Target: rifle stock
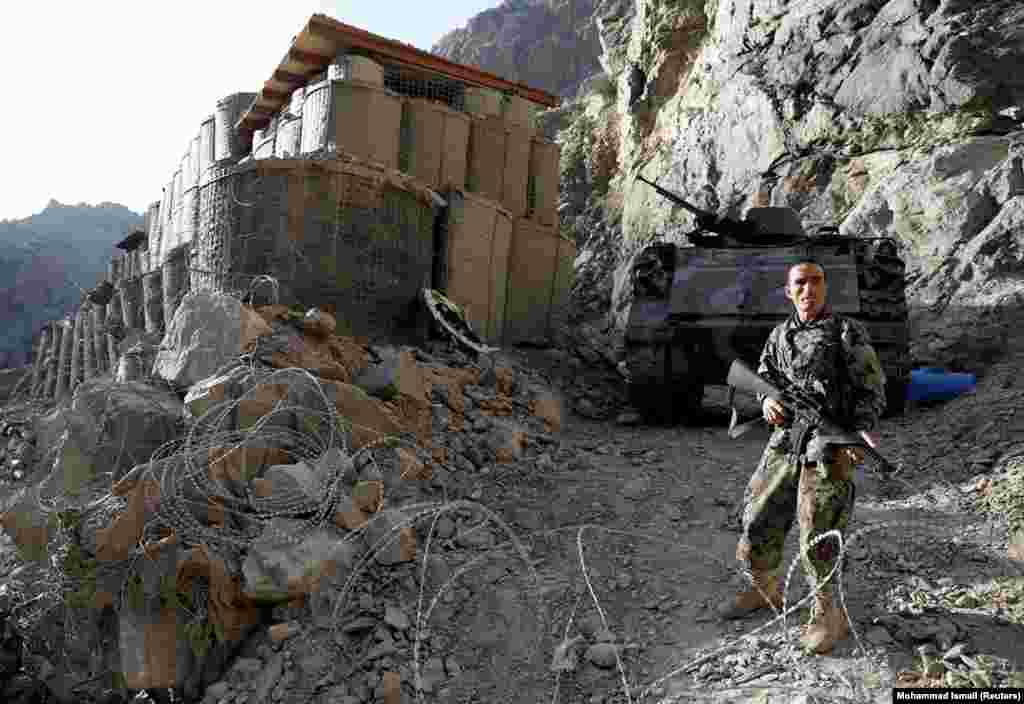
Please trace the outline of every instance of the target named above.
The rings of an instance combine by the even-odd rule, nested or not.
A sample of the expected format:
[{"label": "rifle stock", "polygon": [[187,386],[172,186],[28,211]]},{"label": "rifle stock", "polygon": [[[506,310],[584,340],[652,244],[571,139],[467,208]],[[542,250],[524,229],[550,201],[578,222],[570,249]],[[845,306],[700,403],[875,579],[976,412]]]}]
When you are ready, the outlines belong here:
[{"label": "rifle stock", "polygon": [[727,384],[739,390],[754,394],[765,394],[778,401],[783,402],[783,392],[772,384],[761,377],[739,359],[732,361],[727,377]]},{"label": "rifle stock", "polygon": [[858,435],[850,432],[828,417],[813,403],[794,394],[788,394],[764,379],[739,359],[735,359],[730,366],[726,382],[734,388],[753,394],[763,394],[779,402],[788,411],[796,416],[808,418],[812,424],[818,428],[820,435],[828,437],[829,444],[848,447],[857,447],[887,475],[899,471],[888,460],[869,445]]}]

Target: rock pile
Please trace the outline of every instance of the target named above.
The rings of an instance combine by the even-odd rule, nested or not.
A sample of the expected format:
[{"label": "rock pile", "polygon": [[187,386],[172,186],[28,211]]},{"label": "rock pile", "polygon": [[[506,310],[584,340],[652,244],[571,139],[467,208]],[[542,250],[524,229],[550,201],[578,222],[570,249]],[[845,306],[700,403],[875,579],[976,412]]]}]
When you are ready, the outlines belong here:
[{"label": "rock pile", "polygon": [[[22,432],[48,451],[36,474],[62,491],[43,525],[31,503],[17,502],[3,516],[19,548],[50,553],[69,624],[92,634],[79,645],[83,657],[60,663],[70,681],[87,681],[100,664],[119,674],[119,691],[175,689],[188,700],[271,702],[306,702],[321,694],[329,701],[394,701],[413,692],[416,673],[403,663],[420,662],[419,687],[431,693],[461,671],[445,646],[451,638],[431,627],[460,610],[467,594],[447,592],[430,602],[459,566],[506,539],[471,500],[481,496],[471,480],[517,461],[554,462],[562,403],[543,381],[496,356],[474,360],[448,343],[435,343],[429,350],[375,345],[335,335],[335,320],[327,311],[295,311],[279,305],[250,308],[227,296],[199,291],[184,298],[154,362],[152,377],[119,383],[99,378],[82,383],[70,404],[21,429],[11,451],[29,445]],[[111,658],[100,655],[99,643],[112,638]],[[417,561],[431,545],[424,573]]]}]

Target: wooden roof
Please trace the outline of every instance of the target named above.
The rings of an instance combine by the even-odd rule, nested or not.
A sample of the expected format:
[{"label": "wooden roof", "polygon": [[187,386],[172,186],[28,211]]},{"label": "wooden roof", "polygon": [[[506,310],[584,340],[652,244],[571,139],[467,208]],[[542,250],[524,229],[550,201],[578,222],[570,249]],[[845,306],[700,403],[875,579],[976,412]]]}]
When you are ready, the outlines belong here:
[{"label": "wooden roof", "polygon": [[244,112],[236,126],[239,131],[248,132],[265,127],[276,112],[289,101],[291,92],[325,69],[340,51],[354,50],[386,63],[404,65],[441,74],[466,83],[510,93],[547,107],[557,107],[560,101],[559,97],[523,84],[510,81],[476,68],[456,63],[409,45],[377,35],[321,14],[313,14],[303,29],[293,40],[290,48],[263,87],[253,104]]}]

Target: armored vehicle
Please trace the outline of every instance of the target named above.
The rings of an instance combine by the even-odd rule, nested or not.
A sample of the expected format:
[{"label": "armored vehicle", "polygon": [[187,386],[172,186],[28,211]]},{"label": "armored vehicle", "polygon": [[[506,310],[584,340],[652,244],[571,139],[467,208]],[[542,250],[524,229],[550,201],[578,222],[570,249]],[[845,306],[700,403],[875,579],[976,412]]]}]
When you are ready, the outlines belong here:
[{"label": "armored vehicle", "polygon": [[633,296],[627,319],[625,360],[619,365],[627,382],[632,404],[650,420],[674,422],[692,415],[701,405],[706,385],[725,385],[731,360],[738,358],[756,369],[764,343],[773,328],[794,311],[783,290],[788,268],[802,257],[811,256],[825,268],[831,309],[864,323],[887,376],[887,416],[902,413],[909,372],[907,308],[905,294],[905,265],[899,256],[899,245],[893,238],[863,238],[840,235],[837,226],[820,227],[813,236],[806,233],[795,210],[777,207],[751,208],[742,221],[716,217],[639,176],[662,195],[694,213],[699,228],[688,235],[692,247],[663,242],[651,244],[636,255],[630,275]]}]

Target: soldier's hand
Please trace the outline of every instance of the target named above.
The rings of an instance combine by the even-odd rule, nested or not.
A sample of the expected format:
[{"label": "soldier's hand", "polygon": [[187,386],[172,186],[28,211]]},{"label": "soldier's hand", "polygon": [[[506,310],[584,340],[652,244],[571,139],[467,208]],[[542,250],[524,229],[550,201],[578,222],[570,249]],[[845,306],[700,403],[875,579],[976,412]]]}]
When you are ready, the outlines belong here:
[{"label": "soldier's hand", "polygon": [[[863,449],[858,447],[850,447],[846,449],[849,458],[854,464],[858,464],[863,461],[864,455]],[[859,434],[868,446],[872,448],[877,448],[879,441],[875,435],[866,431],[861,431]]]},{"label": "soldier's hand", "polygon": [[769,424],[776,426],[781,426],[785,419],[785,410],[781,403],[771,398],[766,398],[762,405],[762,409],[764,417]]}]

